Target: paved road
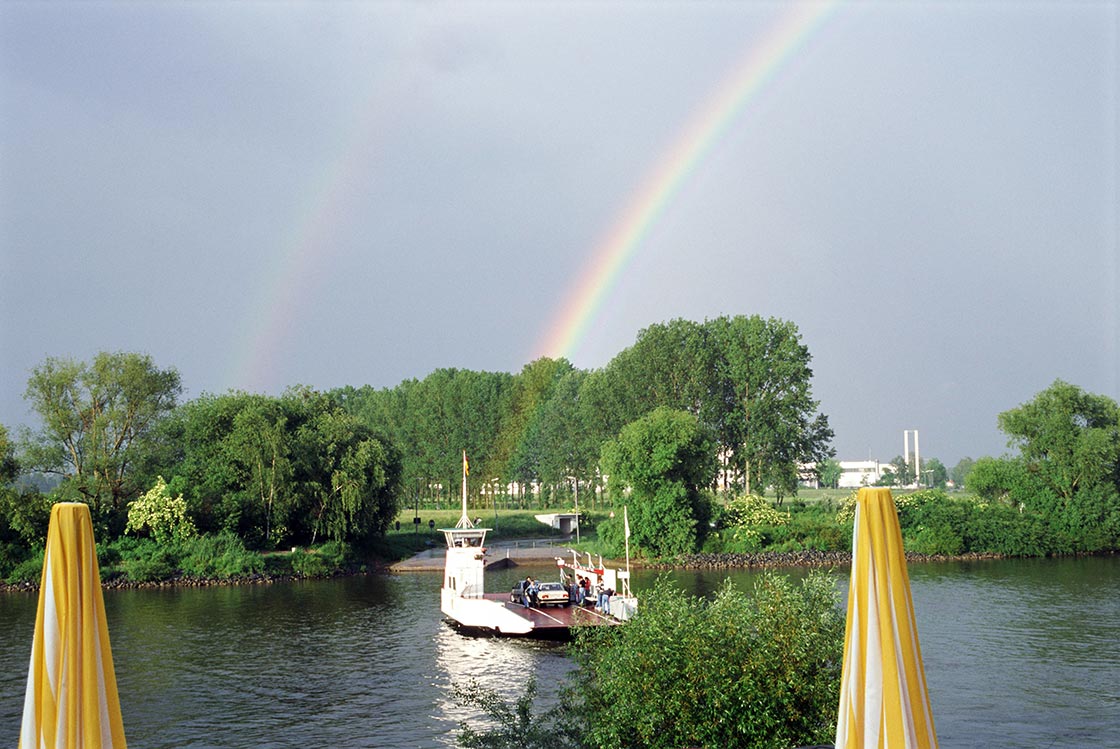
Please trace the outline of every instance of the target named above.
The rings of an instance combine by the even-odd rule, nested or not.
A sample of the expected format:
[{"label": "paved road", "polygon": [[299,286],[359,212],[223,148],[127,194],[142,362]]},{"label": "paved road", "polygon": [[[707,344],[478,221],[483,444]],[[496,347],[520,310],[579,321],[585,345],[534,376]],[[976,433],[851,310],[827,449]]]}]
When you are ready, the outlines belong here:
[{"label": "paved road", "polygon": [[[570,557],[566,541],[543,541],[523,540],[497,543],[486,546],[488,567],[500,563],[507,559],[514,564],[525,562],[538,562],[551,560],[558,556]],[[416,571],[442,571],[444,567],[446,549],[440,544],[390,566],[390,570],[395,572]]]}]

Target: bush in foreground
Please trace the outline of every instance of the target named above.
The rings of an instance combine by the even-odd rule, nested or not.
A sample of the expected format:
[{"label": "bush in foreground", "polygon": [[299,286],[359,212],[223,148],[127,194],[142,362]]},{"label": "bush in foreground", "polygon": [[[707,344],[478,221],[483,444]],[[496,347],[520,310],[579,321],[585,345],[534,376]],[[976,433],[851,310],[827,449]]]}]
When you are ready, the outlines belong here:
[{"label": "bush in foreground", "polygon": [[464,725],[459,741],[465,747],[584,747],[601,749],[678,749],[682,747],[776,749],[831,742],[834,736],[843,654],[844,619],[835,582],[824,573],[813,573],[799,585],[776,573],[761,576],[752,595],[726,584],[711,601],[687,595],[663,579],[643,599],[639,614],[625,626],[579,629],[573,651],[578,665],[558,707],[548,712],[545,723],[554,728],[530,735],[516,731],[521,715],[530,714],[534,685],[511,708],[492,692],[467,690],[476,696],[463,701],[481,709],[495,727],[486,731]]}]

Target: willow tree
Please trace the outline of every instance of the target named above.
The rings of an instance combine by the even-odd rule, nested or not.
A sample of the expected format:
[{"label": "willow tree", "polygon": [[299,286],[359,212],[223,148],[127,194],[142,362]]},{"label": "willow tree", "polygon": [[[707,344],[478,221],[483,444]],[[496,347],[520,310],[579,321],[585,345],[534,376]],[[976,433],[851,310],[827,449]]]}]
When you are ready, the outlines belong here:
[{"label": "willow tree", "polygon": [[398,509],[401,474],[401,454],[392,442],[376,434],[358,419],[327,398],[298,430],[298,456],[296,478],[303,494],[311,532],[311,545],[321,536],[340,541],[366,542],[385,533]]}]

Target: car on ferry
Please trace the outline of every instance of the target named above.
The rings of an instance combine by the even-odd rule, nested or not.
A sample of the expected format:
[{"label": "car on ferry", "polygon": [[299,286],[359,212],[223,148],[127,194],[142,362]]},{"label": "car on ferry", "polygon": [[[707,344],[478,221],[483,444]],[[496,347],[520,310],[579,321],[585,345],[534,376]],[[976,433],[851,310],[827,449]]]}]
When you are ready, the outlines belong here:
[{"label": "car on ferry", "polygon": [[539,584],[537,599],[541,606],[550,604],[566,606],[570,603],[568,590],[564,585],[558,582],[544,582]]},{"label": "car on ferry", "polygon": [[[543,582],[538,584],[538,588],[535,605],[554,605],[567,606],[570,602],[569,594],[567,588],[559,582]],[[510,594],[510,602],[515,603],[521,603],[522,599],[523,587],[526,581],[519,581],[514,584]]]}]

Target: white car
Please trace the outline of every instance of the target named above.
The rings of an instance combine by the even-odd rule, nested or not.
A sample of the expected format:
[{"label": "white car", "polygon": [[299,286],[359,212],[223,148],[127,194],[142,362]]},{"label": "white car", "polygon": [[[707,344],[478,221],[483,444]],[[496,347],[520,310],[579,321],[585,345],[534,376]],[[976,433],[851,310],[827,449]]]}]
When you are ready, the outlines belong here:
[{"label": "white car", "polygon": [[551,604],[563,606],[567,606],[570,602],[568,590],[564,585],[558,582],[544,582],[539,584],[537,599],[541,606]]}]

